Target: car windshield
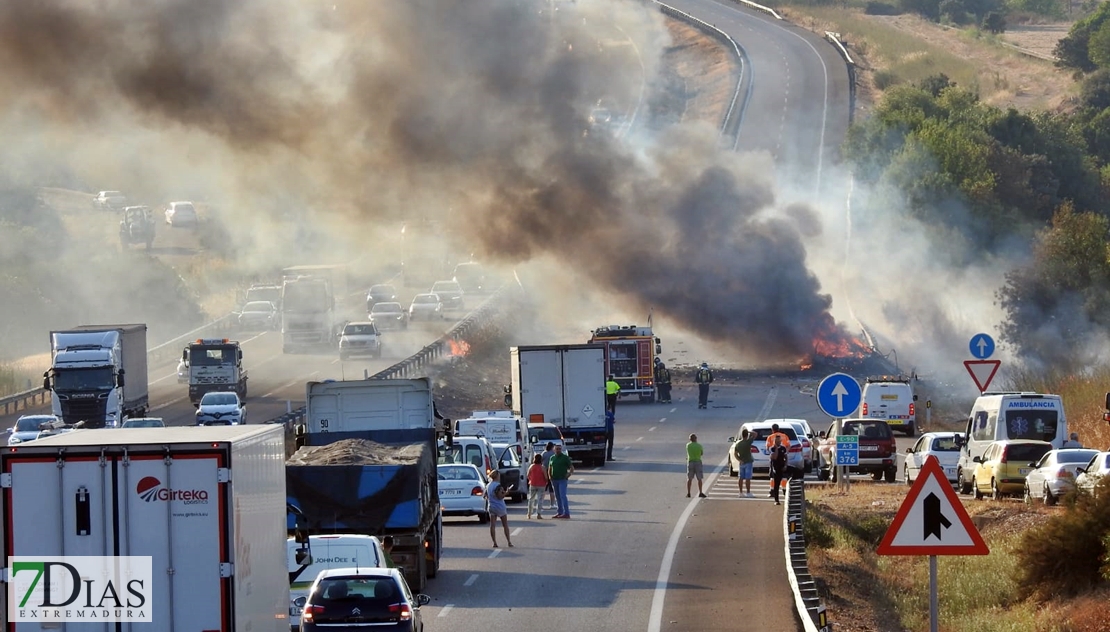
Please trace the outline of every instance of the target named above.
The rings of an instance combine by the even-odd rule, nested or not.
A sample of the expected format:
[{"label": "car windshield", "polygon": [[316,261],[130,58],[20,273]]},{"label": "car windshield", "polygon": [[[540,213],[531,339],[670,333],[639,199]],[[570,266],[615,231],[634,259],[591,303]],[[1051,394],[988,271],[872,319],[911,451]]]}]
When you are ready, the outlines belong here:
[{"label": "car windshield", "polygon": [[1029,410],[1006,410],[1007,436],[1012,439],[1051,441],[1057,437],[1058,411],[1049,409],[1043,409]]},{"label": "car windshield", "polygon": [[880,439],[891,438],[891,432],[888,425],[884,422],[876,422],[864,421],[862,422],[845,422],[841,432],[846,435],[850,435],[854,434],[865,438]]},{"label": "car windshield", "polygon": [[343,333],[346,335],[372,335],[377,333],[373,324],[350,324],[345,327]]},{"label": "car windshield", "polygon": [[930,450],[934,452],[959,452],[960,445],[954,435],[951,437],[942,437],[934,438],[931,444]]},{"label": "car windshield", "polygon": [[198,346],[190,348],[189,357],[189,363],[193,366],[232,366],[236,363],[237,353],[236,347],[228,345],[221,345],[219,346]]},{"label": "car windshield", "polygon": [[311,605],[322,606],[323,612],[315,617],[318,624],[333,621],[344,622],[349,617],[357,617],[359,621],[373,621],[391,616],[391,608],[396,609],[396,604],[405,602],[405,598],[399,586],[391,577],[332,577],[320,580],[308,601]]},{"label": "car windshield", "polygon": [[210,392],[203,396],[200,403],[202,406],[209,405],[217,406],[228,405],[233,405],[237,404],[237,398],[235,394],[231,393]]},{"label": "car windshield", "polygon": [[376,285],[370,288],[370,294],[374,296],[390,296],[394,295],[395,291],[393,286],[385,285]]},{"label": "car windshield", "polygon": [[135,427],[140,428],[157,428],[164,427],[162,420],[150,419],[137,419],[135,420],[128,420],[124,423],[124,427],[131,428]]},{"label": "car windshield", "polygon": [[265,301],[254,301],[246,304],[243,309],[244,312],[262,312],[269,313],[274,311],[274,307],[272,303]]},{"label": "car windshield", "polygon": [[21,418],[17,421],[15,429],[16,432],[32,432],[39,431],[43,424],[56,420],[55,418],[50,416],[31,416]]},{"label": "car windshield", "polygon": [[552,428],[542,427],[540,428],[529,428],[528,432],[530,442],[535,443],[545,443],[548,441],[562,441],[563,437],[557,428]]},{"label": "car windshield", "polygon": [[174,207],[174,213],[190,214],[195,213],[194,207],[190,204],[176,204]]},{"label": "car windshield", "polygon": [[439,480],[455,480],[476,481],[480,480],[478,470],[468,467],[448,466],[438,466],[438,476]]},{"label": "car windshield", "polygon": [[1046,453],[1053,448],[1047,444],[1042,445],[1038,444],[1010,444],[1004,451],[1006,457],[1008,461],[1029,462],[1033,462],[1038,460]]},{"label": "car windshield", "polygon": [[373,314],[380,314],[397,313],[403,311],[399,303],[381,303],[374,306],[371,312]]},{"label": "car windshield", "polygon": [[1056,459],[1058,463],[1088,463],[1098,452],[1094,450],[1064,450],[1056,453]]},{"label": "car windshield", "polygon": [[416,296],[413,301],[414,304],[434,304],[438,302],[438,298],[434,295],[425,294]]}]

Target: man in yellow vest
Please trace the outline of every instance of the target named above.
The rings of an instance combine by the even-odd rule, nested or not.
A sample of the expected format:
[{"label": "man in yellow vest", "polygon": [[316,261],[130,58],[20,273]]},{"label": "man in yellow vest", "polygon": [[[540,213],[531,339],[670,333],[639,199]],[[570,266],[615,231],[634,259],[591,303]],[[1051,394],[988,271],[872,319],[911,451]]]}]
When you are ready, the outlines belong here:
[{"label": "man in yellow vest", "polygon": [[621,389],[620,385],[616,382],[613,375],[609,375],[605,385],[606,393],[606,407],[608,411],[615,413],[616,402]]}]

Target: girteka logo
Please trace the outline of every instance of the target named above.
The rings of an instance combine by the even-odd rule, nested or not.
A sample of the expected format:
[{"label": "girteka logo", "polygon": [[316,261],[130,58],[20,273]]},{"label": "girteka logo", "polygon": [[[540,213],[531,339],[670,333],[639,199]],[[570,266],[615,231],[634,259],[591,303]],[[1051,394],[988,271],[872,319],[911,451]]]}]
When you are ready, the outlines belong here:
[{"label": "girteka logo", "polygon": [[136,487],[136,491],[140,498],[146,502],[165,501],[180,501],[186,504],[206,504],[208,500],[208,491],[202,489],[178,490],[168,489],[157,477],[148,476],[141,479]]}]

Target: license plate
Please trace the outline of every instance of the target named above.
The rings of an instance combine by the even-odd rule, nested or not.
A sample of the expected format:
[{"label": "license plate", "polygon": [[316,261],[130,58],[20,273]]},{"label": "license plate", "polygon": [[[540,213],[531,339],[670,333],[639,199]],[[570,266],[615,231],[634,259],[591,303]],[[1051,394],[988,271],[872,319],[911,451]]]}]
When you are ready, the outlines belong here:
[{"label": "license plate", "polygon": [[1020,468],[1019,471],[1020,475],[1027,475],[1031,470],[1031,468]]},{"label": "license plate", "polygon": [[869,445],[862,445],[859,447],[859,451],[874,452],[879,450],[879,446]]},{"label": "license plate", "polygon": [[455,489],[440,489],[440,496],[453,496],[462,495],[462,491]]},{"label": "license plate", "polygon": [[955,467],[945,467],[944,470],[946,476],[950,477],[954,477],[955,475]]}]

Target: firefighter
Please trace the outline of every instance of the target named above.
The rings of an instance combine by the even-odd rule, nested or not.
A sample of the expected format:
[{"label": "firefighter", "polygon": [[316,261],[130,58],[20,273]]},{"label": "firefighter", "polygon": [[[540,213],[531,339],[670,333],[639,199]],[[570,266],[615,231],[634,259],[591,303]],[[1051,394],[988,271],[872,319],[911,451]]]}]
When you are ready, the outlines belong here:
[{"label": "firefighter", "polygon": [[699,398],[698,409],[707,409],[707,400],[709,392],[709,386],[713,381],[713,377],[712,373],[709,369],[707,363],[703,362],[696,374],[696,381],[699,391]]},{"label": "firefighter", "polygon": [[659,362],[656,368],[655,375],[657,394],[657,401],[660,403],[671,403],[671,378],[669,369],[667,369],[664,363]]},{"label": "firefighter", "polygon": [[605,384],[606,394],[606,409],[614,413],[617,399],[621,389],[620,385],[615,381],[614,376],[610,374]]}]

